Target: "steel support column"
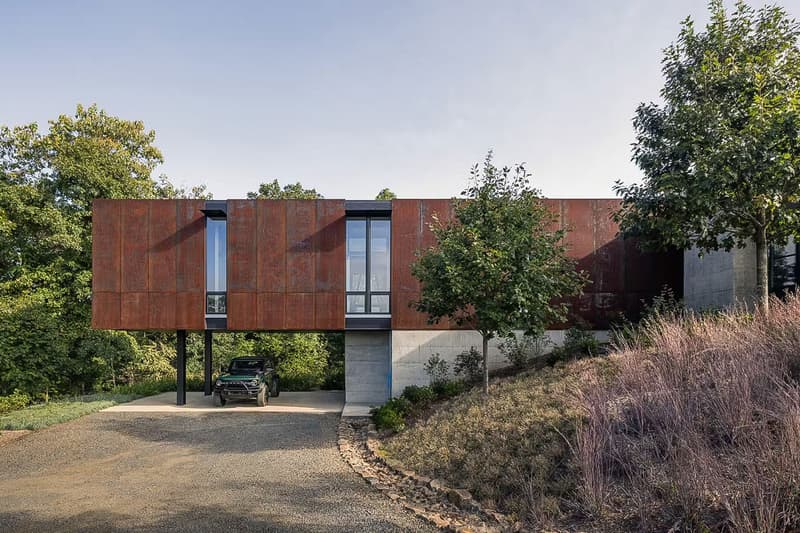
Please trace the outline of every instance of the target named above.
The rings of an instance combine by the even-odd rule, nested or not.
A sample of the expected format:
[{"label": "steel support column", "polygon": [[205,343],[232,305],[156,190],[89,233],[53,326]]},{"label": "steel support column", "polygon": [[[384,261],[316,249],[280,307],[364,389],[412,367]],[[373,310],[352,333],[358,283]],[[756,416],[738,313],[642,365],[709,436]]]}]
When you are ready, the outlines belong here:
[{"label": "steel support column", "polygon": [[181,406],[186,404],[186,330],[177,330],[177,359],[176,363],[177,369],[177,405]]},{"label": "steel support column", "polygon": [[208,396],[212,394],[212,330],[205,330],[204,343],[204,395]]}]

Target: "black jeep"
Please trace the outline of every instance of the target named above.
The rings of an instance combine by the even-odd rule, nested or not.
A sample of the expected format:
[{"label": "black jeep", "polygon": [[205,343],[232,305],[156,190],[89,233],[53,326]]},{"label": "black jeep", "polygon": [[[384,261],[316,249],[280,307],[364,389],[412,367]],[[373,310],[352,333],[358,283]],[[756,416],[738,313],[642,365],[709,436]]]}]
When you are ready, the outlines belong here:
[{"label": "black jeep", "polygon": [[222,366],[220,376],[216,379],[213,395],[214,406],[224,406],[228,400],[237,399],[255,399],[260,407],[266,406],[269,396],[277,397],[279,393],[279,379],[274,369],[266,357],[239,357],[233,359],[227,369]]}]

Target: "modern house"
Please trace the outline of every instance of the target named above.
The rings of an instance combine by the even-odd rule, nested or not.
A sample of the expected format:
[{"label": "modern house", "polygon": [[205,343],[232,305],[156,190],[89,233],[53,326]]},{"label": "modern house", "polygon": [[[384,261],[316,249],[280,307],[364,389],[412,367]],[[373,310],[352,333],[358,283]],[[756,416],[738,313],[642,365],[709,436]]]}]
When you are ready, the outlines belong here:
[{"label": "modern house", "polygon": [[[403,199],[388,201],[323,200],[96,200],[93,206],[93,287],[92,324],[94,328],[130,330],[176,330],[178,335],[178,404],[185,402],[185,344],[187,331],[206,331],[206,392],[210,394],[211,364],[210,338],[213,331],[343,331],[345,335],[346,401],[381,403],[407,385],[427,382],[422,366],[433,352],[449,358],[472,345],[481,345],[477,333],[461,330],[448,323],[429,324],[428,317],[408,305],[420,296],[420,286],[409,270],[417,252],[435,243],[428,226],[435,213],[441,218],[451,216],[451,201],[446,199]],[[573,318],[601,331],[622,314],[635,317],[642,304],[667,285],[681,293],[684,263],[682,253],[642,253],[633,241],[621,239],[611,215],[620,203],[612,199],[547,199],[560,227],[570,229],[566,238],[569,254],[592,279],[583,295],[572,300]],[[556,341],[568,324],[553,324],[550,334]],[[493,363],[501,364],[493,344]]]}]

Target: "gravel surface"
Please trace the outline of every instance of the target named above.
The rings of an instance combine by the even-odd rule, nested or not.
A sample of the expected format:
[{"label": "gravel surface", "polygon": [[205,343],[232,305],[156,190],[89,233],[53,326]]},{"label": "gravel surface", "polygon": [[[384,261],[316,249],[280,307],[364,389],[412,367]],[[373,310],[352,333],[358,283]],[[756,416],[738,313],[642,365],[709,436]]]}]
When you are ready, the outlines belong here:
[{"label": "gravel surface", "polygon": [[337,414],[275,413],[237,413],[169,414],[101,412],[37,432],[0,447],[0,531],[325,531],[434,531],[431,527],[372,489],[343,462],[336,447]]}]

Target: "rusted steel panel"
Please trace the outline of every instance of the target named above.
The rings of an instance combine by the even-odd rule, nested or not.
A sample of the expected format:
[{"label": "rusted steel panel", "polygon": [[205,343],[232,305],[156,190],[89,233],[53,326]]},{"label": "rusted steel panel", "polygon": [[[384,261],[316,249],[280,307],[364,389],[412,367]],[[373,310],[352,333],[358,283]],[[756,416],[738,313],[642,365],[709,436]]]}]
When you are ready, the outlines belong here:
[{"label": "rusted steel panel", "polygon": [[120,329],[120,294],[117,292],[94,292],[92,295],[92,328],[99,329]]},{"label": "rusted steel panel", "polygon": [[125,292],[121,294],[120,317],[121,329],[138,330],[145,330],[149,328],[149,298],[147,292]]},{"label": "rusted steel panel", "polygon": [[150,202],[146,200],[125,200],[120,202],[121,218],[120,230],[122,239],[121,276],[121,292],[148,291],[148,250],[149,208]]},{"label": "rusted steel panel", "polygon": [[227,327],[231,330],[253,330],[257,329],[257,298],[255,292],[234,292],[228,291],[227,304]]},{"label": "rusted steel panel", "polygon": [[594,222],[595,252],[591,271],[593,283],[589,289],[593,292],[614,293],[622,293],[625,289],[624,279],[625,263],[624,244],[622,238],[618,236],[619,228],[617,223],[612,220],[612,216],[621,203],[617,200],[597,200],[595,206]]},{"label": "rusted steel panel", "polygon": [[256,200],[257,218],[257,290],[269,292],[284,292],[286,288],[286,201],[280,200]]},{"label": "rusted steel panel", "polygon": [[256,212],[254,200],[228,200],[227,231],[227,281],[228,291],[256,291],[257,284],[256,280],[257,274],[256,263],[257,259],[256,244]]},{"label": "rusted steel panel", "polygon": [[563,225],[568,231],[566,238],[568,256],[578,259],[580,264],[582,259],[587,258],[587,266],[589,257],[594,251],[594,201],[586,199],[571,199],[562,201]]},{"label": "rusted steel panel", "polygon": [[[189,292],[205,290],[205,218],[201,210],[206,202],[202,200],[178,200],[177,205],[177,235],[176,258],[176,287],[179,292],[185,291]],[[202,305],[199,312],[202,312]]]},{"label": "rusted steel panel", "polygon": [[92,286],[94,291],[120,291],[121,237],[120,203],[112,200],[94,200],[93,205],[92,224]]},{"label": "rusted steel panel", "polygon": [[175,324],[173,329],[181,329],[197,331],[205,329],[205,296],[204,292],[190,291],[178,292],[176,296],[176,301]]},{"label": "rusted steel panel", "polygon": [[345,322],[344,311],[345,305],[344,292],[336,293],[325,293],[319,292],[314,294],[315,316],[315,329],[320,330],[340,330],[344,329]]},{"label": "rusted steel panel", "polygon": [[157,330],[172,330],[176,328],[176,292],[150,292],[148,295],[149,312],[148,329]]},{"label": "rusted steel panel", "polygon": [[[303,292],[310,293],[314,291],[315,283],[314,236],[316,229],[316,200],[289,200],[286,207],[287,211],[286,223],[287,233],[287,286],[286,291],[297,293]],[[288,299],[287,301],[287,314],[288,312]]]},{"label": "rusted steel panel", "polygon": [[286,293],[285,321],[285,329],[290,330],[315,330],[314,309],[314,293]]},{"label": "rusted steel panel", "polygon": [[158,292],[176,292],[176,262],[177,228],[176,222],[177,212],[177,202],[173,200],[152,200],[150,204],[148,231],[148,290]]},{"label": "rusted steel panel", "polygon": [[411,273],[410,267],[415,259],[415,255],[421,244],[422,225],[420,215],[420,200],[392,200],[392,271],[391,288],[393,292],[414,292],[419,290],[419,283]]},{"label": "rusted steel panel", "polygon": [[552,213],[553,219],[552,223],[548,225],[548,231],[555,231],[561,229],[562,225],[562,204],[563,200],[555,199],[543,199],[542,202],[549,210]]},{"label": "rusted steel panel", "polygon": [[425,329],[426,316],[409,307],[409,304],[419,298],[419,292],[393,291],[391,296],[392,302],[392,329]]},{"label": "rusted steel panel", "polygon": [[[333,292],[342,293],[345,289],[345,245],[346,229],[345,204],[343,200],[317,200],[317,209],[316,232],[314,242],[314,250],[316,257],[316,280],[315,291],[320,292]],[[343,321],[344,317],[342,305],[341,310]]]},{"label": "rusted steel panel", "polygon": [[279,292],[257,293],[257,329],[269,331],[278,331],[284,329],[285,319],[285,303],[286,297],[285,293]]},{"label": "rusted steel panel", "polygon": [[440,222],[445,223],[449,222],[453,218],[452,201],[448,199],[427,199],[421,201],[422,235],[421,241],[423,250],[436,245],[436,240],[434,235],[430,228],[431,224],[434,224],[434,215]]}]

